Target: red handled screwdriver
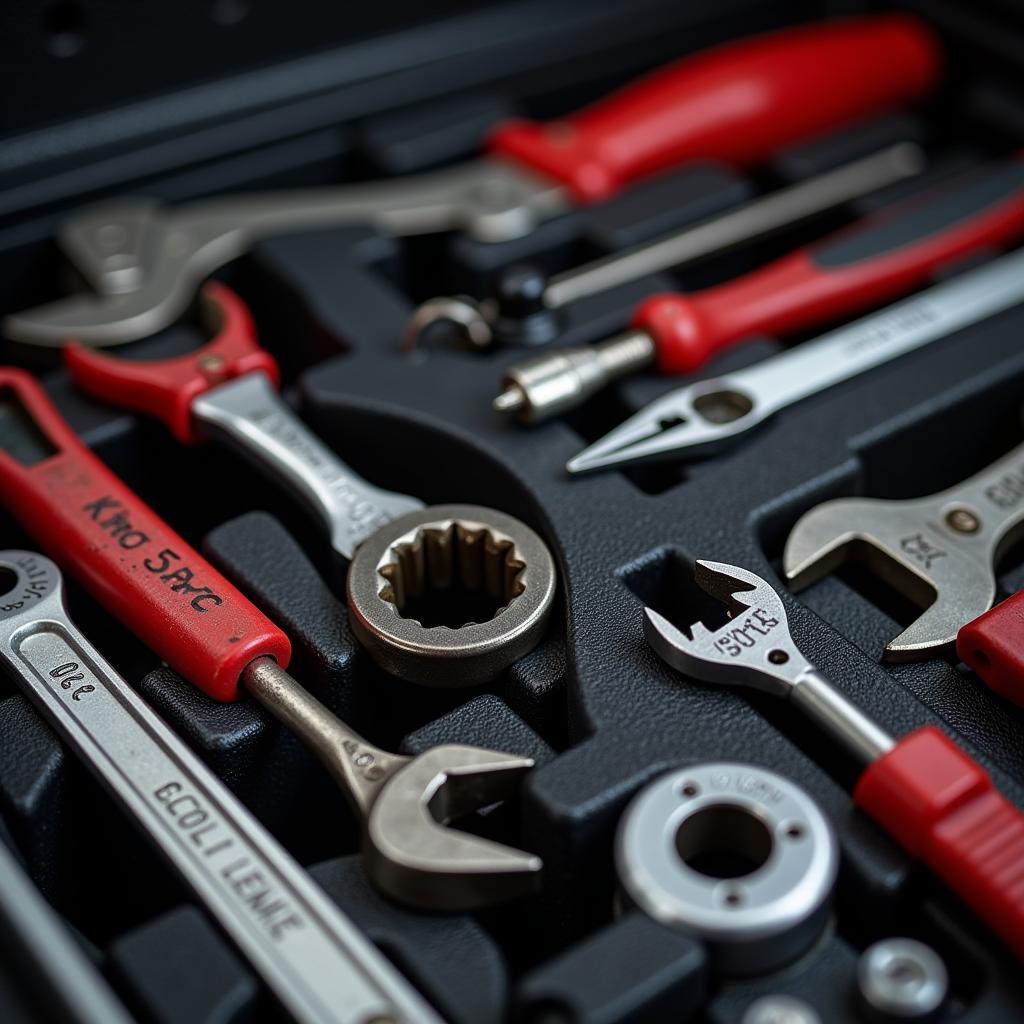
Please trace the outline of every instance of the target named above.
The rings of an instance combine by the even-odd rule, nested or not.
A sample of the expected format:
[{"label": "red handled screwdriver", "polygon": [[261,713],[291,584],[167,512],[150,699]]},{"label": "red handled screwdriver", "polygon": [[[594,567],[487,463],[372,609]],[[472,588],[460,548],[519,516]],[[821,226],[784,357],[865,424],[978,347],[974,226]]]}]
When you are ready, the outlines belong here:
[{"label": "red handled screwdriver", "polygon": [[493,402],[498,411],[513,413],[523,423],[537,423],[578,405],[612,380],[651,365],[664,374],[691,373],[711,357],[756,334],[781,335],[817,327],[889,302],[926,284],[942,268],[991,247],[1007,245],[1024,234],[1024,156],[1017,156],[962,175],[870,216],[859,223],[732,281],[690,295],[664,294],[647,299],[636,311],[631,330],[597,345],[551,352],[509,368],[504,375],[504,390]]}]

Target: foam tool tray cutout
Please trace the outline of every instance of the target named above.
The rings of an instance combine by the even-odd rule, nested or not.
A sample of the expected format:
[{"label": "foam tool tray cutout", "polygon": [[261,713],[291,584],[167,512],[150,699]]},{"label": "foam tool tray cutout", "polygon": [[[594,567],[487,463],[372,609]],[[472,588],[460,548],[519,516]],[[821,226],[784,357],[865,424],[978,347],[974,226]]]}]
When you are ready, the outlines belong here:
[{"label": "foam tool tray cutout", "polygon": [[[933,109],[876,118],[787,151],[756,176],[709,164],[674,172],[604,206],[565,214],[524,239],[489,246],[456,236],[397,241],[360,227],[266,239],[221,274],[253,308],[262,342],[282,364],[287,401],[344,460],[373,483],[433,502],[492,505],[528,522],[555,551],[561,583],[556,610],[542,644],[485,688],[429,691],[390,677],[355,643],[346,618],[343,569],[297,504],[224,450],[178,447],[160,426],[81,397],[62,371],[21,348],[8,357],[38,371],[52,397],[86,442],[292,637],[295,677],[375,744],[413,754],[443,742],[483,745],[534,757],[537,764],[516,798],[459,822],[461,828],[541,854],[546,867],[541,895],[477,914],[418,914],[395,905],[372,888],[360,864],[358,821],[309,751],[250,700],[219,706],[185,683],[72,585],[70,612],[99,648],[443,1015],[457,1024],[608,1024],[694,1020],[738,1024],[759,997],[795,996],[826,1022],[862,1021],[855,980],[860,952],[879,938],[904,934],[928,941],[951,972],[946,1018],[971,1023],[1024,1020],[1024,991],[1011,958],[960,904],[852,805],[855,766],[770,699],[699,685],[667,669],[642,639],[643,604],[680,623],[707,609],[691,577],[695,557],[739,564],[776,579],[786,534],[804,510],[833,496],[900,497],[932,493],[981,468],[1024,436],[1024,307],[1016,307],[791,409],[717,459],[569,479],[565,460],[672,385],[647,374],[627,380],[564,418],[524,430],[489,408],[504,367],[524,357],[523,348],[474,353],[440,335],[403,355],[397,342],[410,311],[433,293],[485,294],[502,268],[524,260],[553,272],[645,240],[904,138],[926,143],[931,159],[927,175],[815,223],[684,272],[665,272],[571,306],[560,343],[591,343],[622,329],[637,302],[654,291],[699,288],[737,275],[889,199],[1020,144],[1024,103],[993,67],[982,89],[956,61],[953,93]],[[282,1012],[242,958],[12,685],[0,679],[0,832],[107,981],[141,1022],[282,1021]],[[703,945],[622,905],[611,852],[617,823],[630,798],[665,770],[710,760],[750,762],[795,780],[821,806],[837,833],[843,859],[833,916],[811,951],[781,970],[744,978],[718,977]],[[809,657],[892,734],[936,724],[985,766],[1006,798],[1024,808],[1024,737],[1019,709],[996,697],[962,666],[942,659],[882,665],[879,652],[910,611],[852,570],[833,575],[786,602],[794,635]],[[343,161],[326,160],[324,173],[402,173],[440,165],[471,153],[489,124],[511,111],[556,112],[599,92],[637,63],[593,18],[604,55],[573,88],[554,54],[537,55],[537,71],[467,87],[345,124]],[[55,290],[53,257],[0,234],[0,247],[33,298]],[[781,16],[762,4],[729,4],[734,16],[694,28],[693,44],[764,27]],[[200,340],[188,322],[117,351],[118,358],[145,359],[186,352]],[[781,350],[780,341],[758,337],[718,358],[706,372],[736,370]],[[1023,585],[1024,557],[1011,550],[998,569],[1002,593]],[[217,180],[194,170],[191,184],[169,175],[155,191],[180,196]],[[23,1012],[0,977],[0,1020]],[[4,547],[33,544],[4,517]],[[273,178],[257,158],[251,179]],[[787,18],[819,10],[795,3]]]}]

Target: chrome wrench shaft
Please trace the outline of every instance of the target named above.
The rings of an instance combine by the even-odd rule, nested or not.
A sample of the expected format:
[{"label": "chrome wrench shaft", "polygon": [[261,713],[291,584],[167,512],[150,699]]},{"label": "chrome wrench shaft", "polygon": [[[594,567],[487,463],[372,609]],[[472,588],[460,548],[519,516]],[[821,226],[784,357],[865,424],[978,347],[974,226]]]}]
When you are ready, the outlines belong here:
[{"label": "chrome wrench shaft", "polygon": [[0,657],[42,714],[130,814],[232,939],[288,1011],[299,1021],[311,1024],[364,1024],[368,1021],[441,1023],[437,1015],[222,784],[135,693],[75,627],[64,609],[60,572],[51,561],[28,551],[0,551],[0,578],[10,587],[0,600]]},{"label": "chrome wrench shaft", "polygon": [[198,397],[192,405],[192,414],[205,434],[225,440],[245,457],[300,496],[325,527],[335,551],[349,561],[361,543],[393,519],[425,507],[417,498],[376,488],[355,473],[291,411],[263,374],[251,373],[221,385]]}]

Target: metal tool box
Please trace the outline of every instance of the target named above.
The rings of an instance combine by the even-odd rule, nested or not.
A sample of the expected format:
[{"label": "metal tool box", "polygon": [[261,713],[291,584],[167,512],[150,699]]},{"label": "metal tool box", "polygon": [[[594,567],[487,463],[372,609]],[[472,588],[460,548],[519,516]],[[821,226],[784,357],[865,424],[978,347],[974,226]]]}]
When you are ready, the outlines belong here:
[{"label": "metal tool box", "polygon": [[[657,290],[691,289],[724,281],[883,204],[1024,143],[1024,8],[1011,0],[920,2],[899,4],[934,25],[947,49],[948,71],[933,100],[792,146],[755,173],[702,164],[656,178],[609,203],[564,214],[522,239],[489,245],[456,234],[397,240],[361,227],[266,239],[217,274],[250,304],[262,342],[281,363],[286,397],[328,444],[373,482],[436,503],[456,501],[496,507],[529,523],[554,549],[561,583],[553,621],[540,645],[491,684],[468,690],[423,689],[387,674],[354,641],[344,607],[344,572],[298,506],[221,449],[180,447],[160,425],[82,396],[53,352],[5,341],[4,362],[32,370],[86,443],[291,636],[296,674],[332,709],[384,748],[414,753],[444,741],[527,754],[538,763],[518,797],[468,826],[544,858],[541,894],[476,914],[422,914],[396,906],[371,888],[361,868],[357,821],[313,756],[252,701],[220,705],[192,689],[80,589],[70,585],[69,608],[90,639],[446,1019],[461,1024],[585,1024],[689,1020],[741,1024],[764,997],[777,1013],[756,1021],[864,1021],[856,973],[861,952],[882,937],[921,938],[945,961],[950,993],[939,1020],[1010,1023],[1024,1019],[1020,966],[963,906],[852,805],[853,763],[770,699],[699,686],[671,672],[642,641],[642,605],[679,619],[701,601],[689,564],[703,557],[777,574],[787,532],[806,509],[833,496],[913,497],[939,491],[991,462],[1024,438],[1024,305],[1009,310],[786,411],[741,448],[712,459],[569,478],[564,462],[670,386],[653,375],[629,378],[564,418],[522,430],[490,409],[503,369],[525,353],[511,346],[477,353],[439,336],[404,354],[398,344],[411,310],[433,294],[485,294],[501,268],[528,261],[551,273],[633,245],[903,139],[923,143],[930,156],[927,172],[821,219],[692,268],[625,285],[571,306],[559,343],[591,343],[624,328],[637,301]],[[743,35],[886,6],[848,2],[525,0],[354,5],[188,0],[173,4],[62,0],[45,4],[8,4],[0,15],[0,312],[9,313],[58,297],[68,277],[52,235],[67,212],[105,197],[142,194],[173,202],[243,190],[328,184],[433,169],[475,154],[490,125],[511,113],[553,118],[670,59]],[[139,1021],[181,1024],[287,1019],[237,952],[8,679],[0,678],[0,837],[127,1011]],[[611,848],[629,799],[666,770],[708,761],[747,761],[793,780],[818,802],[840,839],[841,866],[834,911],[815,945],[787,967],[745,977],[718,977],[697,941],[622,906]],[[952,658],[883,665],[879,654],[909,613],[901,599],[852,567],[803,591],[789,613],[795,636],[835,683],[893,733],[938,724],[986,767],[1007,799],[1024,809],[1024,732],[1020,713]],[[101,1005],[72,962],[60,987],[40,950],[0,902],[0,1021],[70,1020]],[[117,353],[138,360],[181,354],[198,345],[199,329],[184,322]],[[707,373],[739,369],[781,350],[780,341],[762,336],[718,358]],[[998,566],[1002,593],[1024,588],[1024,559],[1015,547]],[[0,548],[37,546],[3,513]]]}]

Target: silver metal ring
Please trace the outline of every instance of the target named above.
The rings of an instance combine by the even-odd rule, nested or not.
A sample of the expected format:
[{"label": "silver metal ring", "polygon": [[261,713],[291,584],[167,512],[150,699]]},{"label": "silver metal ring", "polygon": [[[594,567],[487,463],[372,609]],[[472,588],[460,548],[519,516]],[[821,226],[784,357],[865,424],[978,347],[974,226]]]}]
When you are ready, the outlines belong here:
[{"label": "silver metal ring", "polygon": [[791,781],[759,767],[733,763],[712,763],[675,771],[651,783],[629,804],[618,830],[615,855],[618,872],[628,900],[655,919],[707,942],[720,973],[747,974],[773,970],[802,954],[816,940],[827,918],[838,865],[837,845],[832,828],[811,798]]},{"label": "silver metal ring", "polygon": [[941,958],[928,945],[909,938],[888,938],[875,943],[862,954],[858,964],[858,984],[863,1000],[877,1016],[895,1020],[921,1020],[933,1018],[945,1001],[949,988],[947,971]]},{"label": "silver metal ring", "polygon": [[[463,687],[486,683],[533,648],[541,638],[552,606],[557,582],[554,560],[542,539],[521,521],[496,510],[472,505],[440,505],[409,513],[382,527],[358,548],[348,573],[347,592],[352,630],[374,659],[392,674],[419,684],[438,687]],[[485,621],[426,626],[401,612],[411,597],[422,599],[456,588],[485,591],[501,607]]]}]

